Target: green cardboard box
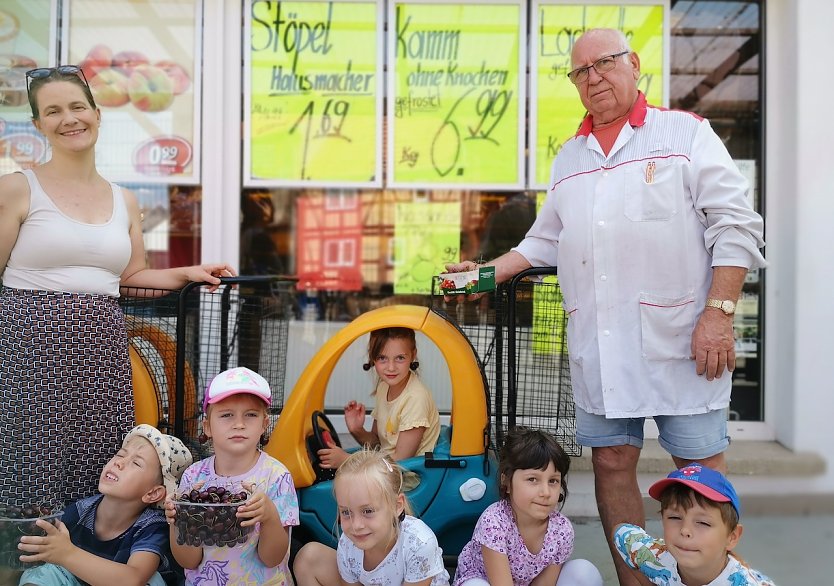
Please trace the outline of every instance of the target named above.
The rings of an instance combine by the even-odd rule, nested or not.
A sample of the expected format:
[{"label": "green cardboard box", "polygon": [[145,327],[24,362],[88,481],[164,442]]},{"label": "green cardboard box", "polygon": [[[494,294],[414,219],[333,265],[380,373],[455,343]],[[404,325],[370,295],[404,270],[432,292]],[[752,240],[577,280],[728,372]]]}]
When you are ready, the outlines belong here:
[{"label": "green cardboard box", "polygon": [[439,275],[441,289],[443,293],[447,295],[462,294],[471,294],[491,291],[496,288],[495,277],[495,270],[494,266],[484,266],[471,271],[458,273],[447,273]]}]

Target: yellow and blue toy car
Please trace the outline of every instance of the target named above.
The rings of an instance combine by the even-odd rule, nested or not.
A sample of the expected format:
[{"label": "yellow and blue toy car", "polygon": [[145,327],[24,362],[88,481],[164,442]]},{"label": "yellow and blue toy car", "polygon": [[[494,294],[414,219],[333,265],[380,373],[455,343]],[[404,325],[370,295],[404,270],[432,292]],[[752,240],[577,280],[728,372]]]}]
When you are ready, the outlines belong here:
[{"label": "yellow and blue toy car", "polygon": [[[330,471],[318,468],[316,451],[324,445],[324,435],[329,434],[337,442],[338,436],[323,411],[328,380],[343,353],[356,339],[376,329],[387,327],[406,327],[421,333],[434,342],[451,368],[451,425],[442,427],[440,438],[433,452],[401,461],[401,465],[419,476],[419,485],[407,493],[415,514],[432,528],[445,554],[456,556],[471,537],[476,521],[487,506],[498,499],[495,455],[489,448],[489,417],[488,398],[479,362],[468,340],[456,327],[426,306],[395,305],[374,310],[359,316],[326,342],[304,370],[285,404],[265,450],[286,465],[292,474],[298,494],[300,511],[300,526],[292,533],[302,541],[319,541],[335,547],[338,537],[336,533],[336,504],[333,495]],[[487,485],[483,497],[465,501],[461,487],[472,479],[478,479]]]}]

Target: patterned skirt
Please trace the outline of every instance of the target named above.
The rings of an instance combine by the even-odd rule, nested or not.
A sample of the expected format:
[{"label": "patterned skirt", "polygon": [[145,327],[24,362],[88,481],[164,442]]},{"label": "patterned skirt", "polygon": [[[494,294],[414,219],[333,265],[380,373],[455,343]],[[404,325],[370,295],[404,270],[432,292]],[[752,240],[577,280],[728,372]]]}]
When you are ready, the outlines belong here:
[{"label": "patterned skirt", "polygon": [[0,504],[23,506],[30,504],[67,503],[96,493],[99,476],[105,463],[116,453],[124,436],[134,424],[134,404],[125,320],[116,299],[102,295],[19,290],[6,287],[0,290]]}]

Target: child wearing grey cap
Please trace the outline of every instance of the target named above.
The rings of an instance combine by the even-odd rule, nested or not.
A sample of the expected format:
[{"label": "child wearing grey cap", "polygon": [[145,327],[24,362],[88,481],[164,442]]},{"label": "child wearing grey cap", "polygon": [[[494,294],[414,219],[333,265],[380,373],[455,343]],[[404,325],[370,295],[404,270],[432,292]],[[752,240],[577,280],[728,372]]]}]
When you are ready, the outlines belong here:
[{"label": "child wearing grey cap", "polygon": [[169,530],[162,507],[166,494],[175,492],[180,476],[193,460],[192,455],[180,440],[146,424],[140,424],[126,435],[121,448],[101,470],[98,487],[99,494],[75,502],[65,510],[62,519],[54,526],[44,521],[38,521],[46,536],[20,538],[21,562],[47,562],[25,571],[20,580],[20,585],[59,586],[107,586],[138,583],[159,586],[176,584],[182,577],[182,572],[170,553]]}]

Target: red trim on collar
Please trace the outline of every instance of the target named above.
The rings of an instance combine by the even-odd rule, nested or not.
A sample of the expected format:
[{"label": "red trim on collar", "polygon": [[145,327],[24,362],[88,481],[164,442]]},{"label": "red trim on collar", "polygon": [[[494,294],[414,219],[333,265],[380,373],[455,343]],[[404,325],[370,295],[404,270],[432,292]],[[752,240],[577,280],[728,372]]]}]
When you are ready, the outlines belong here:
[{"label": "red trim on collar", "polygon": [[[645,123],[646,115],[648,107],[645,95],[640,91],[638,91],[638,96],[629,114],[628,122],[633,127],[640,127]],[[591,134],[593,127],[593,118],[590,114],[586,114],[575,136],[576,137],[583,136],[587,137]]]},{"label": "red trim on collar", "polygon": [[684,110],[664,108],[662,107],[649,105],[648,107],[661,111],[680,112],[688,114],[695,118],[696,120],[701,121],[705,119],[696,113]]}]

